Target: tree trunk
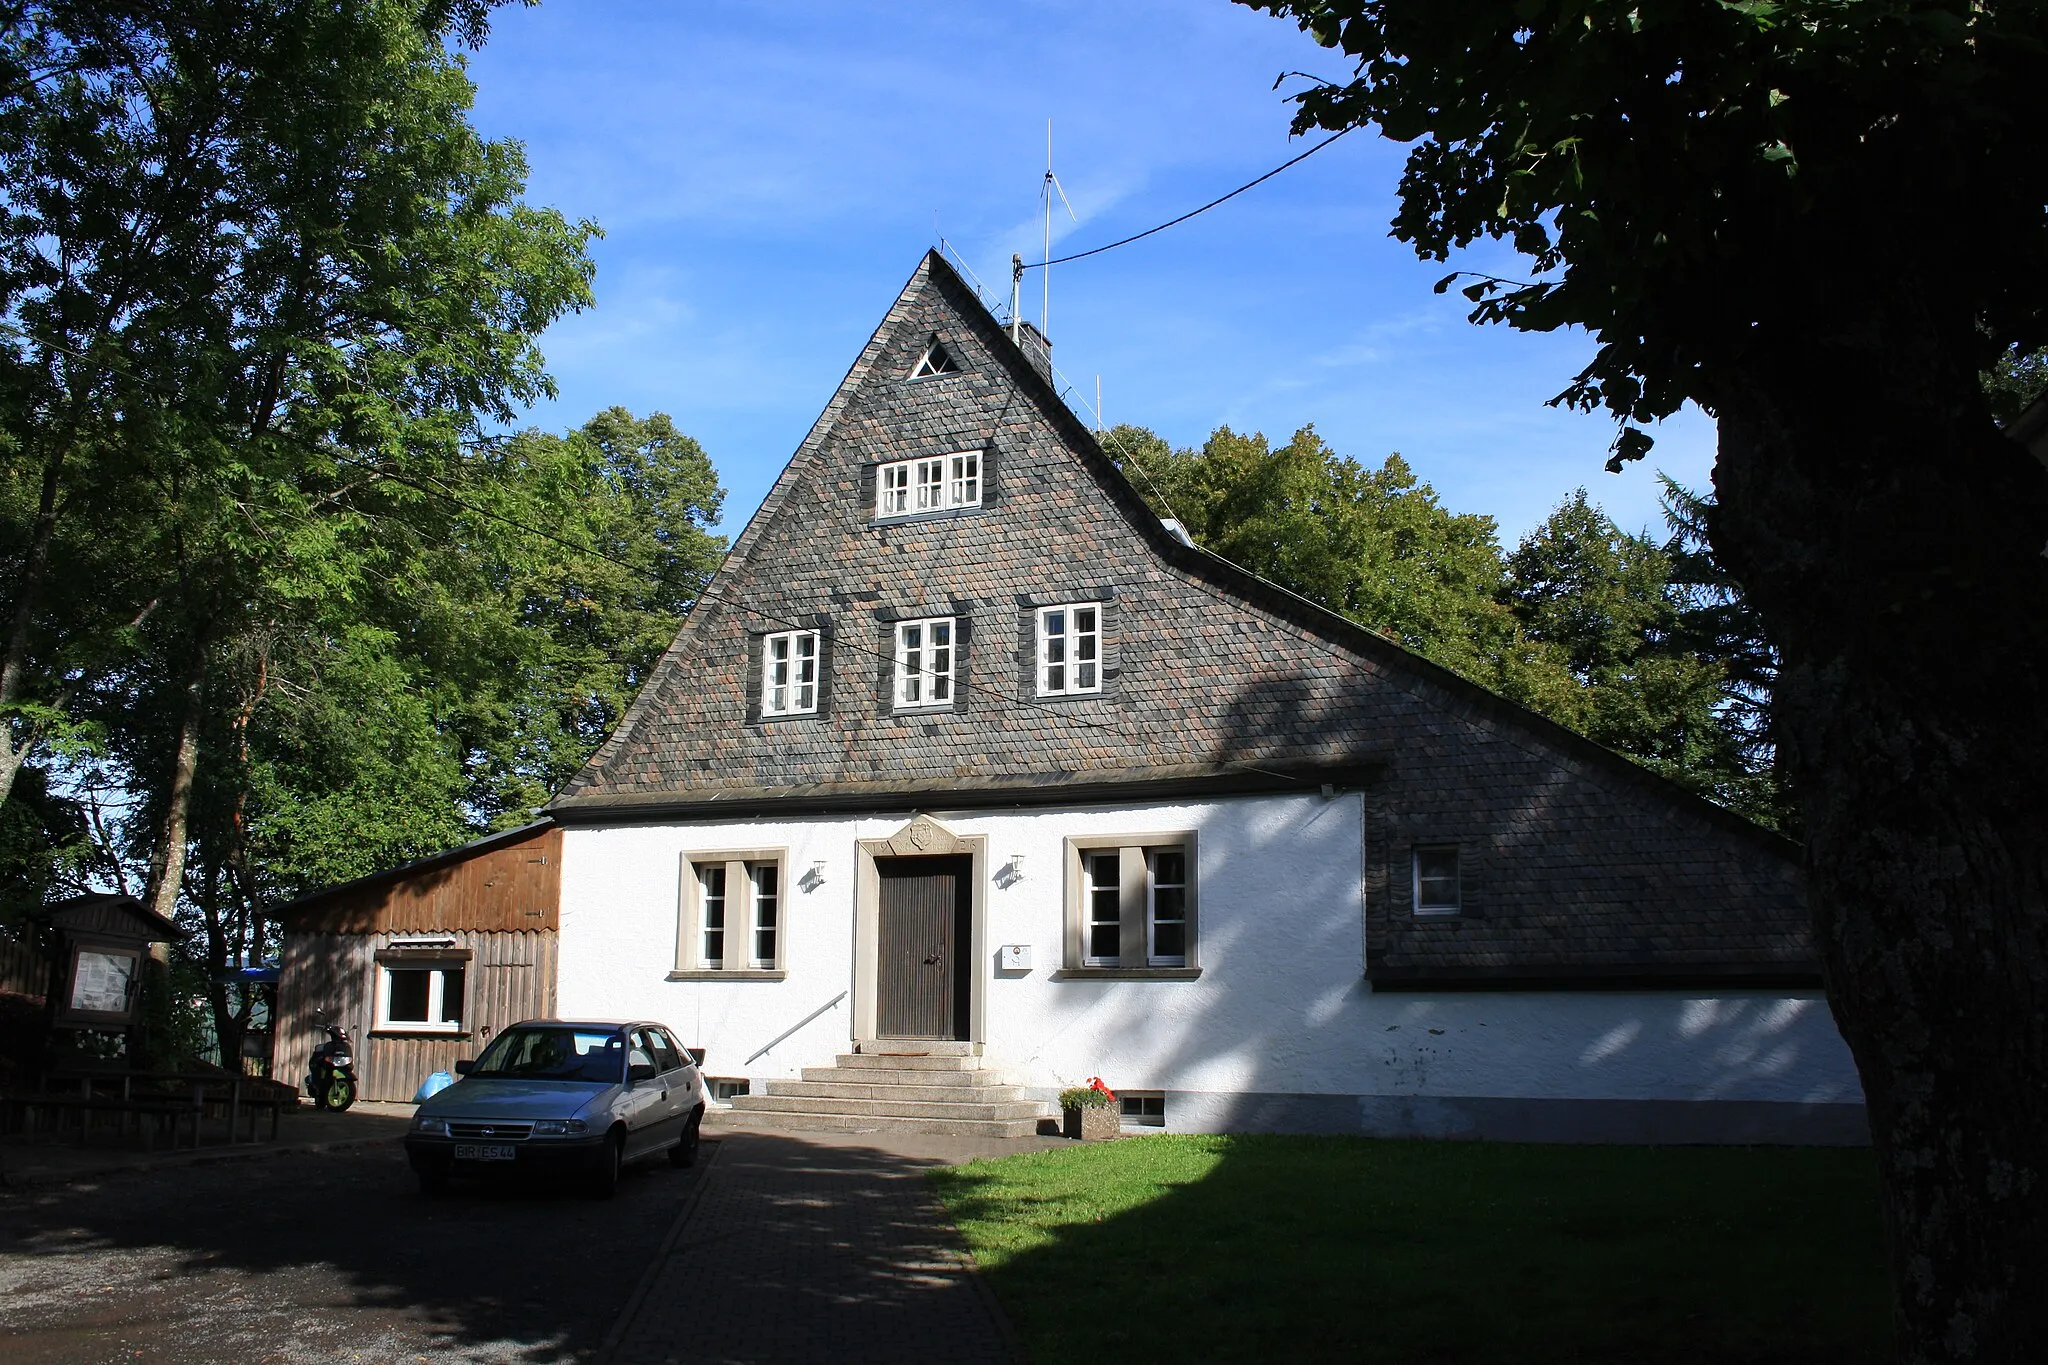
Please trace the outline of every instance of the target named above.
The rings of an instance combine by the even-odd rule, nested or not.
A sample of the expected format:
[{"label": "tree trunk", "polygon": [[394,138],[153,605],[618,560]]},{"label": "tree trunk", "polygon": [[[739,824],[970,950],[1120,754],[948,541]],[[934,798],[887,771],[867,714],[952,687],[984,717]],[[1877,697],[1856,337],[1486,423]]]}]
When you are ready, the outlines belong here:
[{"label": "tree trunk", "polygon": [[1777,722],[1805,820],[1808,891],[1832,1009],[1861,1073],[1884,1191],[1902,1357],[1910,1361],[2033,1361],[2048,1352],[2048,1013],[2048,529],[2048,472],[1993,427],[1961,358],[1974,352],[1934,323],[1907,337],[1892,299],[1891,325],[1823,337],[1810,318],[1746,367],[1716,405],[1721,435],[1713,545],[1751,594],[1783,651]]},{"label": "tree trunk", "polygon": [[204,715],[204,687],[206,675],[206,647],[203,640],[194,644],[194,657],[184,684],[184,699],[166,808],[158,842],[151,859],[150,874],[144,898],[148,908],[167,918],[173,918],[183,879],[192,792]]},{"label": "tree trunk", "polygon": [[57,504],[65,453],[61,447],[46,459],[41,484],[38,510],[16,588],[4,657],[0,657],[0,803],[6,800],[19,771],[40,738],[36,726],[18,726],[5,710],[21,701],[25,687],[29,638],[48,563],[57,520]]}]

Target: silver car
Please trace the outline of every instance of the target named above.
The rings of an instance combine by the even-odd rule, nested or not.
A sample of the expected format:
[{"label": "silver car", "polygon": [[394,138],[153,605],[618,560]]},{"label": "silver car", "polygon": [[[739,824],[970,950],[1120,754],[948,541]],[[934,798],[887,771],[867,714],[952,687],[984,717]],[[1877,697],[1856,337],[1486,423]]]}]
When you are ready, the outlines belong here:
[{"label": "silver car", "polygon": [[705,1103],[703,1080],[691,1054],[660,1024],[538,1020],[507,1027],[475,1060],[456,1063],[460,1080],[420,1104],[404,1143],[423,1193],[438,1193],[454,1177],[570,1173],[584,1178],[593,1193],[610,1195],[625,1164],[663,1151],[677,1167],[695,1163]]}]

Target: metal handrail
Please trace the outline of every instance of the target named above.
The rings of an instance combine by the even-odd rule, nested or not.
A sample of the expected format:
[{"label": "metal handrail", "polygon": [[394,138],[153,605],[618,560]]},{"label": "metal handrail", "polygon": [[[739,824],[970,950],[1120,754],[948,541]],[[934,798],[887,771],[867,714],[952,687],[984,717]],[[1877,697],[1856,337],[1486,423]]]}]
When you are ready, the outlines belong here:
[{"label": "metal handrail", "polygon": [[746,1059],[745,1065],[749,1065],[800,1030],[818,1017],[835,1007],[848,996],[849,991],[842,991],[839,995],[818,1008]]}]

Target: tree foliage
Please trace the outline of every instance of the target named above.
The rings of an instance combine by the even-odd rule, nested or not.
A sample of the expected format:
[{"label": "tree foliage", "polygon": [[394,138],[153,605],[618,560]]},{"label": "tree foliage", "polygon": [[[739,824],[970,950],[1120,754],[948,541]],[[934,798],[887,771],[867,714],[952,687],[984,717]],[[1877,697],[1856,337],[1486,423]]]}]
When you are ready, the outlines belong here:
[{"label": "tree foliage", "polygon": [[1718,563],[1744,590],[1778,651],[1773,732],[1804,825],[1809,902],[1833,1012],[1859,1068],[1884,1185],[1902,1348],[1907,1359],[2033,1360],[2048,1342],[2048,1300],[2028,1288],[2048,1271],[2048,867],[2048,612],[2048,472],[1997,427],[2033,389],[2048,330],[2048,288],[2035,264],[2048,255],[2048,5],[2030,0],[1254,0],[1350,58],[1351,75],[1301,92],[1295,130],[1370,125],[1411,146],[1393,230],[1428,258],[1499,240],[1525,257],[1528,279],[1482,273],[1466,290],[1476,318],[1531,330],[1586,327],[1598,349],[1558,399],[1620,419],[1612,465],[1646,452],[1644,425],[1694,400],[1718,421],[1720,444],[1706,534]]}]

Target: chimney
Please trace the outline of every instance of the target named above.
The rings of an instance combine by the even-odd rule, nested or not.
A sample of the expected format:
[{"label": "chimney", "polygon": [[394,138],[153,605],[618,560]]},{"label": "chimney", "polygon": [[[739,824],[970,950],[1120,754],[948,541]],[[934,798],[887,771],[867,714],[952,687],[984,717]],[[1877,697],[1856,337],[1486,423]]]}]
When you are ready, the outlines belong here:
[{"label": "chimney", "polygon": [[1024,355],[1048,383],[1054,383],[1050,353],[1050,342],[1043,336],[1035,325],[1026,320],[1019,320],[1013,330],[1018,346]]}]

